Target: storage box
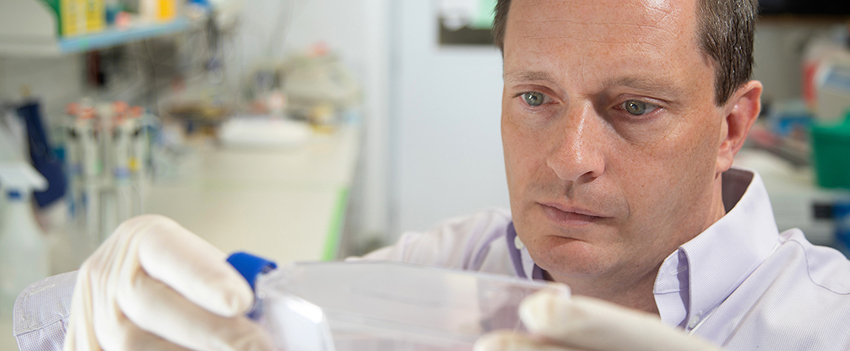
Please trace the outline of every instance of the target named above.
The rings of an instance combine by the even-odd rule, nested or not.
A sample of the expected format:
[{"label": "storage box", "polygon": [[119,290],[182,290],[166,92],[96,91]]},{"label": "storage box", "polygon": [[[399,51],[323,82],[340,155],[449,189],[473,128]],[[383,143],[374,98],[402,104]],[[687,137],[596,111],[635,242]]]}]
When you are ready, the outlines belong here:
[{"label": "storage box", "polygon": [[379,350],[472,350],[474,343],[479,336],[496,329],[525,330],[518,316],[518,306],[524,298],[539,290],[549,287],[569,294],[568,288],[561,284],[538,282],[506,276],[388,262],[358,261],[350,262],[298,263],[279,269],[259,278],[257,282],[259,320],[270,332],[276,347],[285,350],[320,351]]}]

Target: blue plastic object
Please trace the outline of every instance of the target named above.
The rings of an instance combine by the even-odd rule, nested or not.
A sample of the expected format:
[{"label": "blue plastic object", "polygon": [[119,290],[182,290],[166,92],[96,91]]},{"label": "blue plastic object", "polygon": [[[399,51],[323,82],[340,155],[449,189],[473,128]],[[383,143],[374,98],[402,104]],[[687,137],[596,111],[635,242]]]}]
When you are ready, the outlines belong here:
[{"label": "blue plastic object", "polygon": [[833,204],[833,218],[835,225],[835,237],[833,246],[850,258],[850,201],[844,199],[843,201],[839,200]]},{"label": "blue plastic object", "polygon": [[40,208],[44,208],[57,201],[65,195],[67,188],[67,181],[61,161],[54,154],[49,142],[46,131],[43,125],[40,103],[36,101],[32,101],[23,104],[17,108],[17,115],[24,120],[26,124],[29,151],[32,164],[35,169],[44,176],[48,183],[48,188],[43,191],[37,191],[33,192],[33,196]]},{"label": "blue plastic object", "polygon": [[276,263],[272,261],[244,252],[237,252],[232,254],[227,258],[227,262],[231,264],[246,280],[254,291],[255,288],[255,282],[258,275],[269,272],[277,267]]},{"label": "blue plastic object", "polygon": [[7,198],[11,200],[15,200],[18,201],[22,199],[22,194],[17,190],[11,190],[7,192]]}]

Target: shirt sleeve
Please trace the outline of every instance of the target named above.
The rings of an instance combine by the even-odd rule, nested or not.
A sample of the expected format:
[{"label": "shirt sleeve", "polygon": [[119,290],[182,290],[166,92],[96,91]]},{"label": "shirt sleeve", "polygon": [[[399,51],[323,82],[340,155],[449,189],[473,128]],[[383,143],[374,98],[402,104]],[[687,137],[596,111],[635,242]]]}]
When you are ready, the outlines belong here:
[{"label": "shirt sleeve", "polygon": [[[417,264],[475,271],[494,270],[498,273],[513,274],[513,269],[502,247],[507,227],[511,220],[509,212],[505,210],[495,209],[478,212],[473,215],[451,219],[444,222],[427,232],[405,232],[395,244],[372,252],[362,257],[362,259],[399,261]],[[492,266],[488,261],[500,262],[497,269],[482,268]]]},{"label": "shirt sleeve", "polygon": [[45,278],[27,287],[16,299],[13,315],[13,333],[21,351],[58,351],[62,350],[69,317],[70,307],[77,275],[76,271]]}]

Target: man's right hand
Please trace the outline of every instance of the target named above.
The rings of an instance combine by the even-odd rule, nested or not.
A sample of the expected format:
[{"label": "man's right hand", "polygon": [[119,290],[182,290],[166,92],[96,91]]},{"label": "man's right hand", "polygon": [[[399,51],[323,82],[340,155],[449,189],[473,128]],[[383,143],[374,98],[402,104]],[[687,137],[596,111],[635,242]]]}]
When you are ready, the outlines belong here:
[{"label": "man's right hand", "polygon": [[83,264],[79,272],[72,301],[70,321],[64,345],[64,351],[81,350],[270,350],[272,346],[266,331],[244,316],[253,304],[253,294],[247,282],[226,262],[224,253],[171,220],[161,216],[148,215],[134,218],[123,223]]}]

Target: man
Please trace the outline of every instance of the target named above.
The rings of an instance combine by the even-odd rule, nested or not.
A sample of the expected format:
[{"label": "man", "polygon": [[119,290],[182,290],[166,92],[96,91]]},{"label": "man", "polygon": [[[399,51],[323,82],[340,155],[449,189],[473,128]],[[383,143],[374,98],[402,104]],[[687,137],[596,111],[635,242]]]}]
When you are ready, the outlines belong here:
[{"label": "man", "polygon": [[[476,349],[551,350],[709,350],[721,347],[731,350],[849,349],[850,333],[843,331],[850,317],[850,265],[838,251],[811,246],[798,229],[779,234],[759,175],[730,167],[760,109],[761,83],[750,80],[756,3],[750,0],[512,0],[498,1],[495,36],[505,58],[502,133],[512,212],[490,211],[450,221],[429,233],[406,233],[397,244],[366,256],[551,280],[569,285],[576,296],[571,299],[543,292],[525,302],[520,312],[533,335],[492,334],[482,339]],[[76,279],[65,349],[268,349],[268,341],[257,327],[242,316],[252,301],[250,290],[224,262],[225,255],[166,218],[140,217],[127,222],[84,264],[76,278],[58,276],[21,294],[33,301],[45,285],[61,285],[60,279]],[[36,334],[64,333],[64,329],[36,327]]]}]

